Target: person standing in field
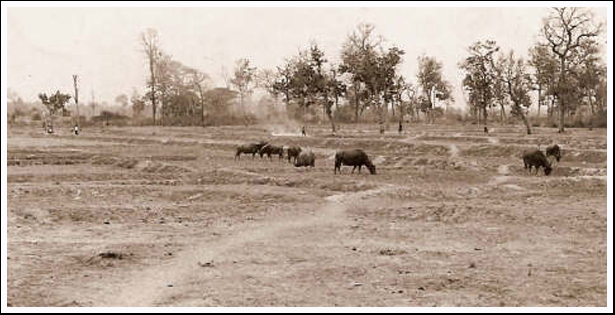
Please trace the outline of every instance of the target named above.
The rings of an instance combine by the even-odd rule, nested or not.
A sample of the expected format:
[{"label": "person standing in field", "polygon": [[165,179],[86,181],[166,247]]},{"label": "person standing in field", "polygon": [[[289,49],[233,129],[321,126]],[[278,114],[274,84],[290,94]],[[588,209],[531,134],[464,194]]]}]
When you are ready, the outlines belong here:
[{"label": "person standing in field", "polygon": [[302,126],[301,133],[302,131],[302,136],[306,136],[306,133],[305,126]]}]

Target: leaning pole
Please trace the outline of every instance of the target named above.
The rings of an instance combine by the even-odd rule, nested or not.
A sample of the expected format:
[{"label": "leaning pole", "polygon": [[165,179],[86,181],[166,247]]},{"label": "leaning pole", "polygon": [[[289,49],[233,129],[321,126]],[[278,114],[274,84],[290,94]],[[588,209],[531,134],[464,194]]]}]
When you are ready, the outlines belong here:
[{"label": "leaning pole", "polygon": [[78,87],[77,85],[78,81],[78,77],[77,75],[73,75],[73,77],[75,93],[74,97],[76,106],[77,122],[77,126],[79,130],[80,128],[80,119],[78,107]]}]

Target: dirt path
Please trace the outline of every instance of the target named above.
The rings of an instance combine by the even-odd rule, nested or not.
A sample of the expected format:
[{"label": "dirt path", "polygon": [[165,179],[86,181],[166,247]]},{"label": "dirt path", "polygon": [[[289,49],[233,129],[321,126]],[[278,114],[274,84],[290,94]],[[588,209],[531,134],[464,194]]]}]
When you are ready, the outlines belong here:
[{"label": "dirt path", "polygon": [[312,214],[301,216],[270,218],[265,221],[242,225],[229,234],[213,242],[197,242],[176,255],[174,259],[167,263],[133,273],[117,288],[111,294],[88,298],[93,301],[93,306],[157,306],[168,300],[170,293],[177,294],[181,290],[190,290],[189,282],[204,268],[213,267],[216,263],[215,258],[227,255],[231,252],[242,251],[249,242],[265,242],[269,246],[273,246],[281,239],[290,238],[294,235],[305,233],[305,229],[314,234],[322,234],[332,230],[337,230],[347,225],[345,213],[346,208],[364,200],[398,188],[397,186],[383,184],[381,188],[374,189],[353,193],[343,193],[324,198],[327,203]]}]

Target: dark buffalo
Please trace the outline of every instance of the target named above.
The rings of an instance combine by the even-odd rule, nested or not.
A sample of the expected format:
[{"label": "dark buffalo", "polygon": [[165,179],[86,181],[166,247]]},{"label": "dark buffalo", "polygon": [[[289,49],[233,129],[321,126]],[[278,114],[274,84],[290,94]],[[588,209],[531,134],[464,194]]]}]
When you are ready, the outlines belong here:
[{"label": "dark buffalo", "polygon": [[353,150],[345,150],[336,152],[335,159],[334,175],[339,170],[341,174],[341,166],[344,165],[353,166],[352,174],[357,167],[359,167],[359,174],[363,165],[365,165],[369,170],[371,174],[376,174],[376,168],[371,161],[365,152],[359,149]]},{"label": "dark buffalo", "polygon": [[546,156],[552,156],[556,158],[557,162],[559,162],[561,158],[561,153],[560,148],[556,143],[555,145],[547,147],[546,152]]},{"label": "dark buffalo", "polygon": [[534,151],[525,153],[523,156],[524,165],[527,170],[529,168],[530,174],[533,166],[535,167],[537,175],[539,167],[543,167],[544,171],[547,176],[551,173],[552,170],[551,163],[548,162],[547,158],[543,152],[539,150]]},{"label": "dark buffalo", "polygon": [[269,158],[270,160],[272,155],[278,155],[280,160],[283,158],[284,152],[283,147],[270,144],[268,144],[264,146],[258,152],[261,158],[266,154]]},{"label": "dark buffalo", "polygon": [[315,165],[315,157],[314,153],[310,151],[305,153],[305,151],[300,153],[296,159],[294,166],[296,167],[300,167],[305,166],[305,167],[309,166],[314,167]]},{"label": "dark buffalo", "polygon": [[291,163],[291,158],[295,160],[292,162],[296,162],[297,158],[301,152],[303,150],[298,146],[295,146],[288,148],[287,153],[289,163]]},{"label": "dark buffalo", "polygon": [[236,152],[235,159],[240,159],[240,155],[243,154],[252,154],[253,160],[256,153],[257,154],[262,147],[268,144],[266,143],[268,142],[260,141],[262,142],[247,144],[241,145],[236,148]]}]

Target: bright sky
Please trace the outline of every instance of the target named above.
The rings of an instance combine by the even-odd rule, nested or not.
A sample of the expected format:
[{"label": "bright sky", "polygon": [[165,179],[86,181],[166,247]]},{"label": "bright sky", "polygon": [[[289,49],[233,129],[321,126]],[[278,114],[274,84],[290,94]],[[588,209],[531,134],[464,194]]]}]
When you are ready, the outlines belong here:
[{"label": "bright sky", "polygon": [[[158,30],[163,50],[186,65],[202,70],[212,77],[215,85],[224,85],[221,75],[222,66],[230,73],[237,58],[248,57],[257,68],[273,68],[314,41],[322,47],[330,61],[338,60],[341,47],[347,36],[361,21],[376,25],[376,32],[384,37],[388,45],[394,44],[406,51],[401,73],[416,83],[417,57],[424,53],[435,57],[444,64],[444,75],[454,86],[454,95],[459,106],[464,104],[461,88],[462,75],[457,64],[467,55],[466,48],[476,40],[495,39],[504,50],[514,49],[516,53],[526,55],[529,47],[537,40],[542,18],[548,14],[549,8],[8,8],[7,34],[8,64],[7,72],[8,87],[26,100],[35,100],[39,92],[53,92],[57,89],[73,94],[72,73],[80,76],[80,100],[89,102],[94,91],[96,100],[112,103],[117,95],[124,93],[130,96],[133,88],[143,90],[148,72],[147,64],[139,46],[139,34],[147,28],[152,27]],[[607,8],[596,8],[595,12],[597,17],[607,23]]]}]

